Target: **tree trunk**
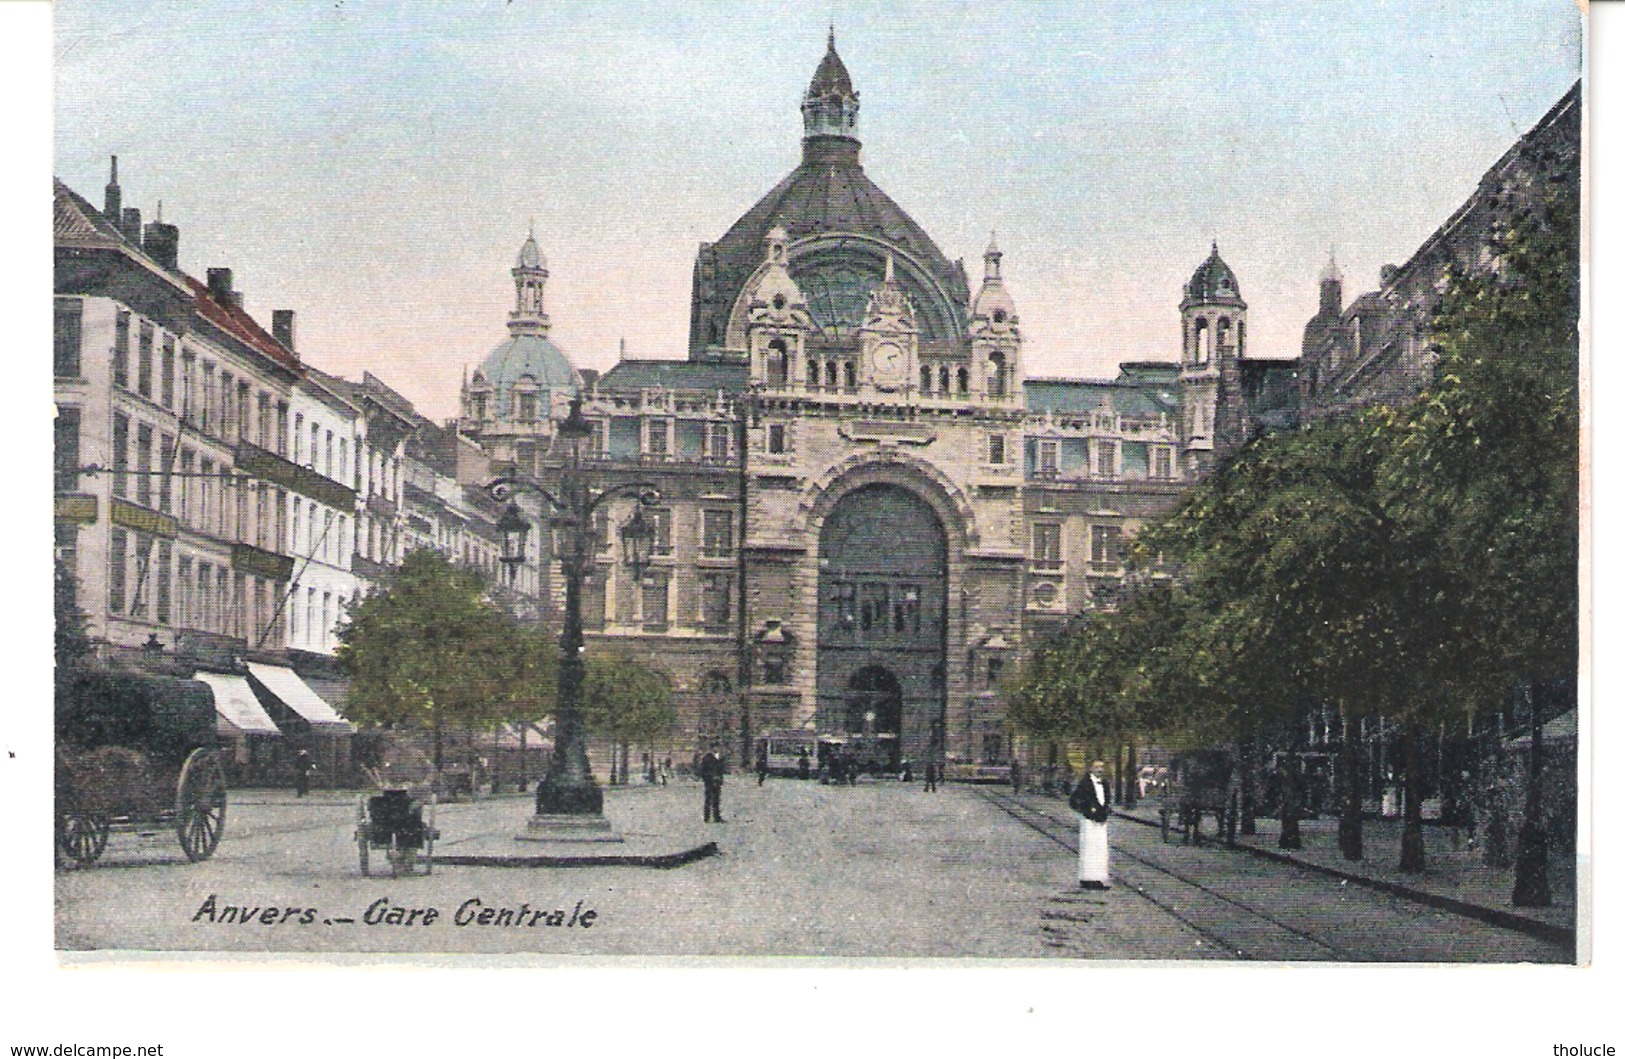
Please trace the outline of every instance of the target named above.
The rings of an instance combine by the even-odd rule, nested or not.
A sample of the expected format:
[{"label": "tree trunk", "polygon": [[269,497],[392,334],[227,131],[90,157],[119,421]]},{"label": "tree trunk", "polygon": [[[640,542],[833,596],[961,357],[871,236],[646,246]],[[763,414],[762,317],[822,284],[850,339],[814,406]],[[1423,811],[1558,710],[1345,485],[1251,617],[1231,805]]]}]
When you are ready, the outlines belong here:
[{"label": "tree trunk", "polygon": [[1124,805],[1124,761],[1122,745],[1114,747],[1112,764],[1115,775],[1115,804],[1119,806]]},{"label": "tree trunk", "polygon": [[1302,848],[1299,802],[1299,785],[1297,773],[1297,755],[1289,749],[1282,757],[1279,773],[1280,789],[1280,830],[1277,847],[1286,850],[1297,850]]},{"label": "tree trunk", "polygon": [[1361,776],[1361,760],[1359,731],[1346,710],[1342,713],[1342,737],[1338,765],[1338,778],[1341,800],[1338,834],[1340,852],[1345,860],[1358,861],[1363,860],[1363,804]]},{"label": "tree trunk", "polygon": [[1422,819],[1422,796],[1423,762],[1426,750],[1424,730],[1413,720],[1407,725],[1404,757],[1403,822],[1401,845],[1400,871],[1417,875],[1425,870],[1425,858]]},{"label": "tree trunk", "polygon": [[1513,895],[1513,905],[1519,907],[1549,907],[1552,903],[1548,871],[1548,838],[1543,817],[1542,781],[1543,755],[1542,712],[1538,707],[1544,697],[1543,688],[1532,687],[1525,692],[1529,697],[1532,724],[1523,822],[1519,832]]},{"label": "tree trunk", "polygon": [[1255,791],[1255,768],[1253,739],[1249,736],[1238,743],[1238,762],[1240,773],[1240,794],[1239,823],[1240,833],[1244,836],[1253,836],[1257,834]]},{"label": "tree trunk", "polygon": [[529,722],[521,722],[519,730],[519,754],[518,777],[518,791],[523,794],[527,788],[527,774],[526,770],[527,738],[528,730],[530,726]]},{"label": "tree trunk", "polygon": [[1127,759],[1128,783],[1126,794],[1123,804],[1126,808],[1136,808],[1139,796],[1139,771],[1136,742],[1131,741],[1128,746]]},{"label": "tree trunk", "polygon": [[434,748],[434,754],[433,761],[435,774],[437,782],[443,769],[443,726],[437,709],[433,726]]}]

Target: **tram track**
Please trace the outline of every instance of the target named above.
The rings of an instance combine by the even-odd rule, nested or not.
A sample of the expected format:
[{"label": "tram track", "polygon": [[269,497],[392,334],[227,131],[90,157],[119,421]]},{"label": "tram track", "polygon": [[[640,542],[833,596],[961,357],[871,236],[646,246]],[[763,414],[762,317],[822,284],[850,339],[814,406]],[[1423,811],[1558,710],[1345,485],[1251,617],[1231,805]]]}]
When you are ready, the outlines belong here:
[{"label": "tram track", "polygon": [[[1125,887],[1177,921],[1230,958],[1240,960],[1359,960],[1361,956],[1247,902],[1228,895],[1200,880],[1122,847],[1112,849],[1112,859],[1120,865],[1125,860],[1136,866],[1131,872],[1115,871],[1117,885]],[[1074,827],[1004,792],[976,790],[978,795],[1020,823],[1075,855],[1079,851]],[[1156,885],[1142,871],[1172,882]]]}]

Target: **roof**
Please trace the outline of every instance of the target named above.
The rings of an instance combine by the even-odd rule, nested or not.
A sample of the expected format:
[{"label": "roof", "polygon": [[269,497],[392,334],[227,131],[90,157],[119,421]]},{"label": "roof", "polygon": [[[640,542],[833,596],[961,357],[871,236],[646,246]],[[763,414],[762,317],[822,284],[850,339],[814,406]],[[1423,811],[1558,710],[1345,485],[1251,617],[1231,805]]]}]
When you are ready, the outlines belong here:
[{"label": "roof", "polygon": [[1190,304],[1202,304],[1221,303],[1239,304],[1241,300],[1239,286],[1233,271],[1221,258],[1215,240],[1210,255],[1197,268],[1185,288],[1185,303]]},{"label": "roof", "polygon": [[853,85],[847,69],[836,51],[833,26],[829,34],[827,49],[815,72],[807,92],[808,98],[817,98],[835,94],[846,96],[855,96]]},{"label": "roof", "polygon": [[184,273],[183,278],[193,294],[195,306],[200,315],[230,335],[285,367],[296,372],[303,371],[303,366],[296,354],[280,343],[261,327],[246,311],[230,303],[217,300],[210,294],[207,285]]},{"label": "roof", "polygon": [[477,369],[488,383],[499,389],[509,387],[526,375],[530,376],[542,390],[554,390],[577,394],[581,387],[580,378],[566,355],[545,335],[531,334],[517,334],[509,337],[496,346]]},{"label": "roof", "polygon": [[1069,413],[1084,413],[1104,409],[1108,404],[1117,414],[1139,418],[1152,418],[1177,412],[1178,395],[1171,380],[1166,386],[1155,383],[1142,384],[1100,380],[1028,379],[1023,387],[1028,410],[1034,412]]},{"label": "roof", "polygon": [[674,390],[742,392],[749,386],[749,366],[741,363],[664,360],[623,360],[598,379],[596,389],[600,391],[627,391],[648,388],[662,388]]},{"label": "roof", "polygon": [[120,253],[183,291],[185,286],[180,278],[147,255],[141,248],[128,240],[118,228],[102,212],[57,178],[53,178],[53,245],[82,250],[108,250]]}]

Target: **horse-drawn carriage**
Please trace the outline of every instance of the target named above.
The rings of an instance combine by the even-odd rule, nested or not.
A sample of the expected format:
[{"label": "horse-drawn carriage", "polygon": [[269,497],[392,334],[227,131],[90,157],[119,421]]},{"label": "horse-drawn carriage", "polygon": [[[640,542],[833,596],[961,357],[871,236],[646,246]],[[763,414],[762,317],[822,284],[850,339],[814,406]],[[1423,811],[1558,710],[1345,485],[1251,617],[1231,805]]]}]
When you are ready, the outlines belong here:
[{"label": "horse-drawn carriage", "polygon": [[441,835],[435,824],[436,796],[432,786],[415,790],[407,788],[387,788],[358,802],[355,838],[358,844],[360,868],[364,877],[370,874],[370,853],[375,850],[383,854],[389,865],[392,876],[432,872],[434,843]]},{"label": "horse-drawn carriage", "polygon": [[1187,751],[1177,756],[1169,768],[1159,811],[1162,841],[1169,842],[1171,825],[1177,822],[1183,842],[1200,844],[1202,839],[1202,818],[1209,813],[1214,817],[1215,834],[1225,834],[1237,810],[1239,791],[1232,755],[1226,750]]},{"label": "horse-drawn carriage", "polygon": [[83,867],[100,858],[113,832],[147,835],[172,827],[188,860],[201,861],[213,855],[224,828],[227,799],[225,753],[217,743],[213,695],[205,684],[172,678],[108,672],[87,672],[65,679],[57,691],[55,786],[56,848],[60,859]]}]

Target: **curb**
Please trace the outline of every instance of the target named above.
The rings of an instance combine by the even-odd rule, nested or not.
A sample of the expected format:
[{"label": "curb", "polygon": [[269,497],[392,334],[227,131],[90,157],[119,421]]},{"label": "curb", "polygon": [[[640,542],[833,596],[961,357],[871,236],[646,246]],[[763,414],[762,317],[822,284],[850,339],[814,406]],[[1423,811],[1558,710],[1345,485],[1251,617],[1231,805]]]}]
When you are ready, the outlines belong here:
[{"label": "curb", "polygon": [[665,869],[676,868],[718,854],[720,848],[712,841],[689,849],[670,854],[636,855],[624,854],[567,856],[479,854],[437,856],[434,861],[438,865],[482,867],[542,868],[547,867],[606,867],[623,866]]},{"label": "curb", "polygon": [[[1230,849],[1243,851],[1265,859],[1315,872],[1493,925],[1563,946],[1572,961],[1576,951],[1576,928],[1552,924],[1519,914],[1496,909],[1392,882],[1361,875],[1294,857],[1286,853],[1247,843],[1233,842],[1216,837],[1212,840]],[[1160,820],[1150,820],[1118,810],[1116,816],[1160,831]]]}]

